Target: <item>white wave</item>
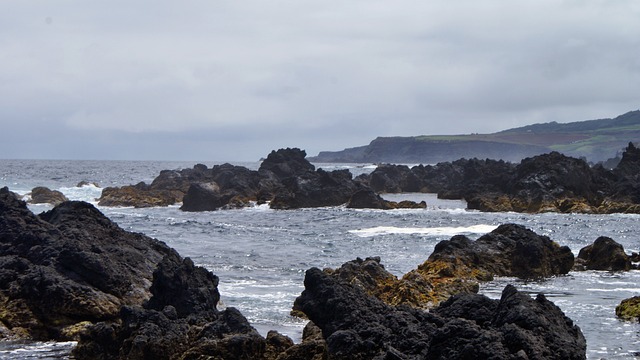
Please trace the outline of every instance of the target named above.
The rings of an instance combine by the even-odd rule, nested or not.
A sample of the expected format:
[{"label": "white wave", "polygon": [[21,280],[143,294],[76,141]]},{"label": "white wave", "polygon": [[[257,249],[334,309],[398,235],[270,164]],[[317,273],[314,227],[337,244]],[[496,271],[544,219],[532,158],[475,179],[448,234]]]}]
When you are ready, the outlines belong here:
[{"label": "white wave", "polygon": [[432,235],[436,236],[441,235],[448,236],[452,236],[460,234],[466,234],[470,233],[477,234],[482,234],[490,232],[498,227],[494,225],[478,224],[480,225],[476,225],[465,227],[439,227],[417,228],[405,228],[384,226],[380,226],[371,228],[354,230],[349,230],[349,233],[352,233],[361,237],[370,237],[379,235],[400,234],[411,234]]},{"label": "white wave", "polygon": [[62,187],[58,190],[61,192],[70,200],[84,201],[91,203],[96,203],[102,192],[102,188],[96,186],[92,184],[88,184],[81,187]]}]

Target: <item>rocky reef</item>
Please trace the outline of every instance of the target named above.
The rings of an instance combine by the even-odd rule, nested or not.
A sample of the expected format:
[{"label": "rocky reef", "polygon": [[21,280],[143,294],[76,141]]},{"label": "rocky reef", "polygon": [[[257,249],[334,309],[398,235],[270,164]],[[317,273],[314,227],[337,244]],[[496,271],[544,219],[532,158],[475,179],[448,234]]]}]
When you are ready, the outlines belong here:
[{"label": "rocky reef", "polygon": [[[543,295],[531,298],[508,285],[500,300],[492,300],[464,289],[428,312],[407,301],[393,305],[394,286],[410,279],[397,279],[386,271],[377,258],[349,262],[339,269],[323,271],[313,268],[306,272],[304,291],[295,302],[293,309],[311,319],[299,344],[273,331],[263,338],[236,308],[219,309],[218,277],[207,270],[182,257],[163,243],[140,234],[125,232],[88,203],[65,202],[36,217],[7,187],[0,192],[0,336],[4,339],[60,340],[80,339],[72,355],[77,359],[272,359],[286,360],[319,359],[416,359],[475,358],[516,359],[533,358],[585,359],[586,345],[580,329]],[[519,276],[546,276],[564,271],[566,258],[563,248],[516,225],[505,225],[486,235],[477,249],[474,245],[457,246],[457,238],[441,243],[427,263],[449,263],[449,269],[437,267],[439,272],[419,282],[434,281],[440,276],[478,275],[483,272],[515,274]],[[520,247],[533,258],[542,257],[537,266],[517,254]],[[482,253],[484,247],[495,254],[478,256],[475,262],[471,261],[474,252]],[[434,287],[431,292],[446,289]],[[461,248],[453,252],[451,245]],[[462,260],[467,268],[459,267]]]},{"label": "rocky reef", "polygon": [[608,170],[600,165],[591,167],[584,160],[570,157],[554,152],[524,159],[518,164],[492,160],[465,159],[433,165],[419,165],[412,168],[402,165],[386,165],[380,166],[370,174],[362,175],[357,179],[379,192],[426,192],[437,193],[441,199],[466,199],[469,209],[493,212],[509,211],[535,213],[545,212],[580,213],[640,213],[640,149],[629,143],[623,154],[621,161],[614,170]]},{"label": "rocky reef", "polygon": [[326,171],[322,169],[317,169],[307,160],[305,151],[295,148],[288,148],[270,152],[257,171],[229,164],[217,165],[211,168],[201,164],[195,165],[193,169],[165,170],[149,184],[143,183],[128,186],[104,188],[98,205],[107,206],[131,206],[138,207],[165,206],[182,202],[181,211],[209,211],[227,208],[239,208],[269,202],[271,209],[290,209],[344,205],[349,203],[351,207],[358,208],[394,209],[399,208],[423,208],[427,205],[409,201],[396,203],[383,200],[366,185],[354,180],[351,173],[347,170]]}]

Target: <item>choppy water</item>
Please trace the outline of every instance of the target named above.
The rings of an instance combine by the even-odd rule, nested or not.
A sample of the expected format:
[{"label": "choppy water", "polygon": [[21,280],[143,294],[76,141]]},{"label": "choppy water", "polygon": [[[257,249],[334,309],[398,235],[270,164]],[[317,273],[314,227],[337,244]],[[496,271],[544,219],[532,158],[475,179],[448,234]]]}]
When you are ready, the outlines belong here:
[{"label": "choppy water", "polygon": [[[304,322],[288,315],[293,302],[303,289],[304,271],[311,267],[336,267],[357,257],[380,256],[386,269],[399,276],[415,268],[427,258],[437,243],[456,234],[463,234],[476,238],[503,223],[518,223],[571,248],[575,254],[599,236],[608,236],[621,243],[628,252],[639,251],[640,245],[637,227],[639,215],[589,215],[486,213],[464,211],[464,202],[437,200],[434,195],[420,194],[388,195],[392,199],[427,200],[428,210],[355,210],[338,207],[284,211],[271,210],[264,206],[247,209],[184,214],[176,207],[143,209],[125,208],[100,208],[104,213],[125,229],[144,233],[163,241],[220,277],[220,291],[224,305],[237,307],[262,334],[273,328],[299,341]],[[579,325],[587,338],[589,358],[632,358],[640,349],[640,324],[617,321],[614,310],[621,300],[640,293],[640,272],[613,273],[591,271],[579,272],[538,282],[523,282],[516,279],[500,278],[481,286],[481,293],[497,298],[506,284],[511,283],[521,290],[533,293],[542,292]],[[71,199],[92,201],[99,196],[102,187],[150,181],[163,169],[191,167],[194,163],[129,162],[26,161],[0,160],[0,184],[23,194],[38,184],[61,190]],[[28,358],[65,357],[73,343],[43,344],[0,344],[0,358]],[[99,187],[74,187],[81,180],[98,182]],[[372,170],[365,167],[355,167],[351,169],[355,174]],[[47,205],[36,205],[31,210],[38,212],[49,209]],[[239,165],[257,169],[257,163]],[[337,166],[322,166],[330,171]]]}]

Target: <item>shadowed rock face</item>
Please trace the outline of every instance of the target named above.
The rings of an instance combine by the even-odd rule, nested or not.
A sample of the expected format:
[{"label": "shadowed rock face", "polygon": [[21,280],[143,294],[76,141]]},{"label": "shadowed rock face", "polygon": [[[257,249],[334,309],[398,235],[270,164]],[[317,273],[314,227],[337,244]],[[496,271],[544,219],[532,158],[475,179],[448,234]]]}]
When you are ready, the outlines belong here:
[{"label": "shadowed rock face", "polygon": [[453,297],[429,313],[405,306],[394,307],[366,294],[361,288],[350,285],[318,269],[309,269],[305,277],[305,291],[295,300],[294,309],[302,312],[321,329],[326,342],[328,359],[436,359],[469,358],[513,359],[524,358],[567,359],[584,359],[586,355],[586,342],[579,328],[554,305],[541,295],[534,299],[520,293],[512,286],[506,287],[500,300],[492,300],[480,295],[466,294]]},{"label": "shadowed rock face", "polygon": [[144,306],[125,306],[120,313],[120,322],[100,323],[91,327],[83,334],[79,343],[72,353],[76,359],[173,359],[177,358],[190,359],[208,358],[219,359],[267,359],[264,354],[276,354],[293,345],[291,340],[276,333],[270,334],[268,341],[257,332],[237,309],[229,308],[223,311],[218,311],[216,305],[220,297],[217,289],[218,278],[202,267],[196,267],[190,259],[182,259],[176,255],[170,255],[163,259],[154,273],[154,279],[151,288],[153,295]]},{"label": "shadowed rock face", "polygon": [[37,216],[28,210],[25,203],[17,199],[15,195],[5,188],[0,191],[0,321],[11,331],[10,336],[38,339],[64,339],[72,336],[66,328],[84,321],[97,321],[117,318],[121,306],[129,304],[140,304],[150,297],[149,287],[156,264],[165,256],[175,252],[163,243],[140,234],[126,232],[113,223],[90,204],[79,202],[65,202],[50,211]]}]

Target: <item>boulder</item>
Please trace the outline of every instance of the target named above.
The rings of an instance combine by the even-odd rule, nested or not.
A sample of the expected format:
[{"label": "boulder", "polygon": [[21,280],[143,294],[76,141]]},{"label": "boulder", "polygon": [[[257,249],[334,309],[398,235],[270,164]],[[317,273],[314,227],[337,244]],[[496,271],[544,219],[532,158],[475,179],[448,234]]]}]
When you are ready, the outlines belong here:
[{"label": "boulder", "polygon": [[62,340],[74,338],[83,327],[75,325],[117,318],[121,306],[142,303],[150,297],[149,287],[156,264],[165,256],[176,253],[163,243],[140,234],[130,233],[123,230],[88,203],[72,201],[65,202],[49,211],[36,216],[6,188],[0,191],[0,321],[10,332],[9,337],[22,337],[37,340]]},{"label": "boulder", "polygon": [[583,248],[579,251],[578,258],[582,267],[586,270],[624,271],[628,271],[632,268],[631,259],[624,251],[623,246],[612,239],[608,237],[598,237],[594,243]]},{"label": "boulder", "polygon": [[630,321],[636,321],[640,320],[640,296],[635,296],[628,299],[623,300],[615,309],[615,313],[617,317],[623,320]]},{"label": "boulder", "polygon": [[28,203],[35,204],[41,204],[46,203],[54,205],[54,206],[69,200],[62,192],[56,190],[52,190],[46,187],[36,187],[32,189],[31,194],[31,199]]},{"label": "boulder", "polygon": [[457,271],[466,266],[479,279],[489,279],[493,276],[502,276],[517,277],[525,279],[538,278],[566,274],[572,269],[574,262],[574,256],[568,246],[560,246],[546,236],[539,235],[523,226],[515,224],[503,224],[490,233],[484,235],[475,241],[470,240],[463,235],[455,236],[450,240],[442,241],[436,245],[434,251],[428,258],[427,262],[437,262],[450,264]]},{"label": "boulder", "polygon": [[[492,300],[480,295],[466,294],[453,297],[439,307],[430,312],[404,306],[391,306],[374,297],[368,295],[359,287],[351,285],[314,267],[305,273],[305,290],[294,302],[294,309],[302,312],[322,330],[322,335],[326,342],[326,351],[329,359],[419,359],[481,358],[504,359],[526,358],[563,359],[584,359],[586,355],[586,342],[579,328],[554,305],[541,295],[534,299],[510,286],[506,287],[500,300]],[[287,351],[293,351],[297,345]]]}]

